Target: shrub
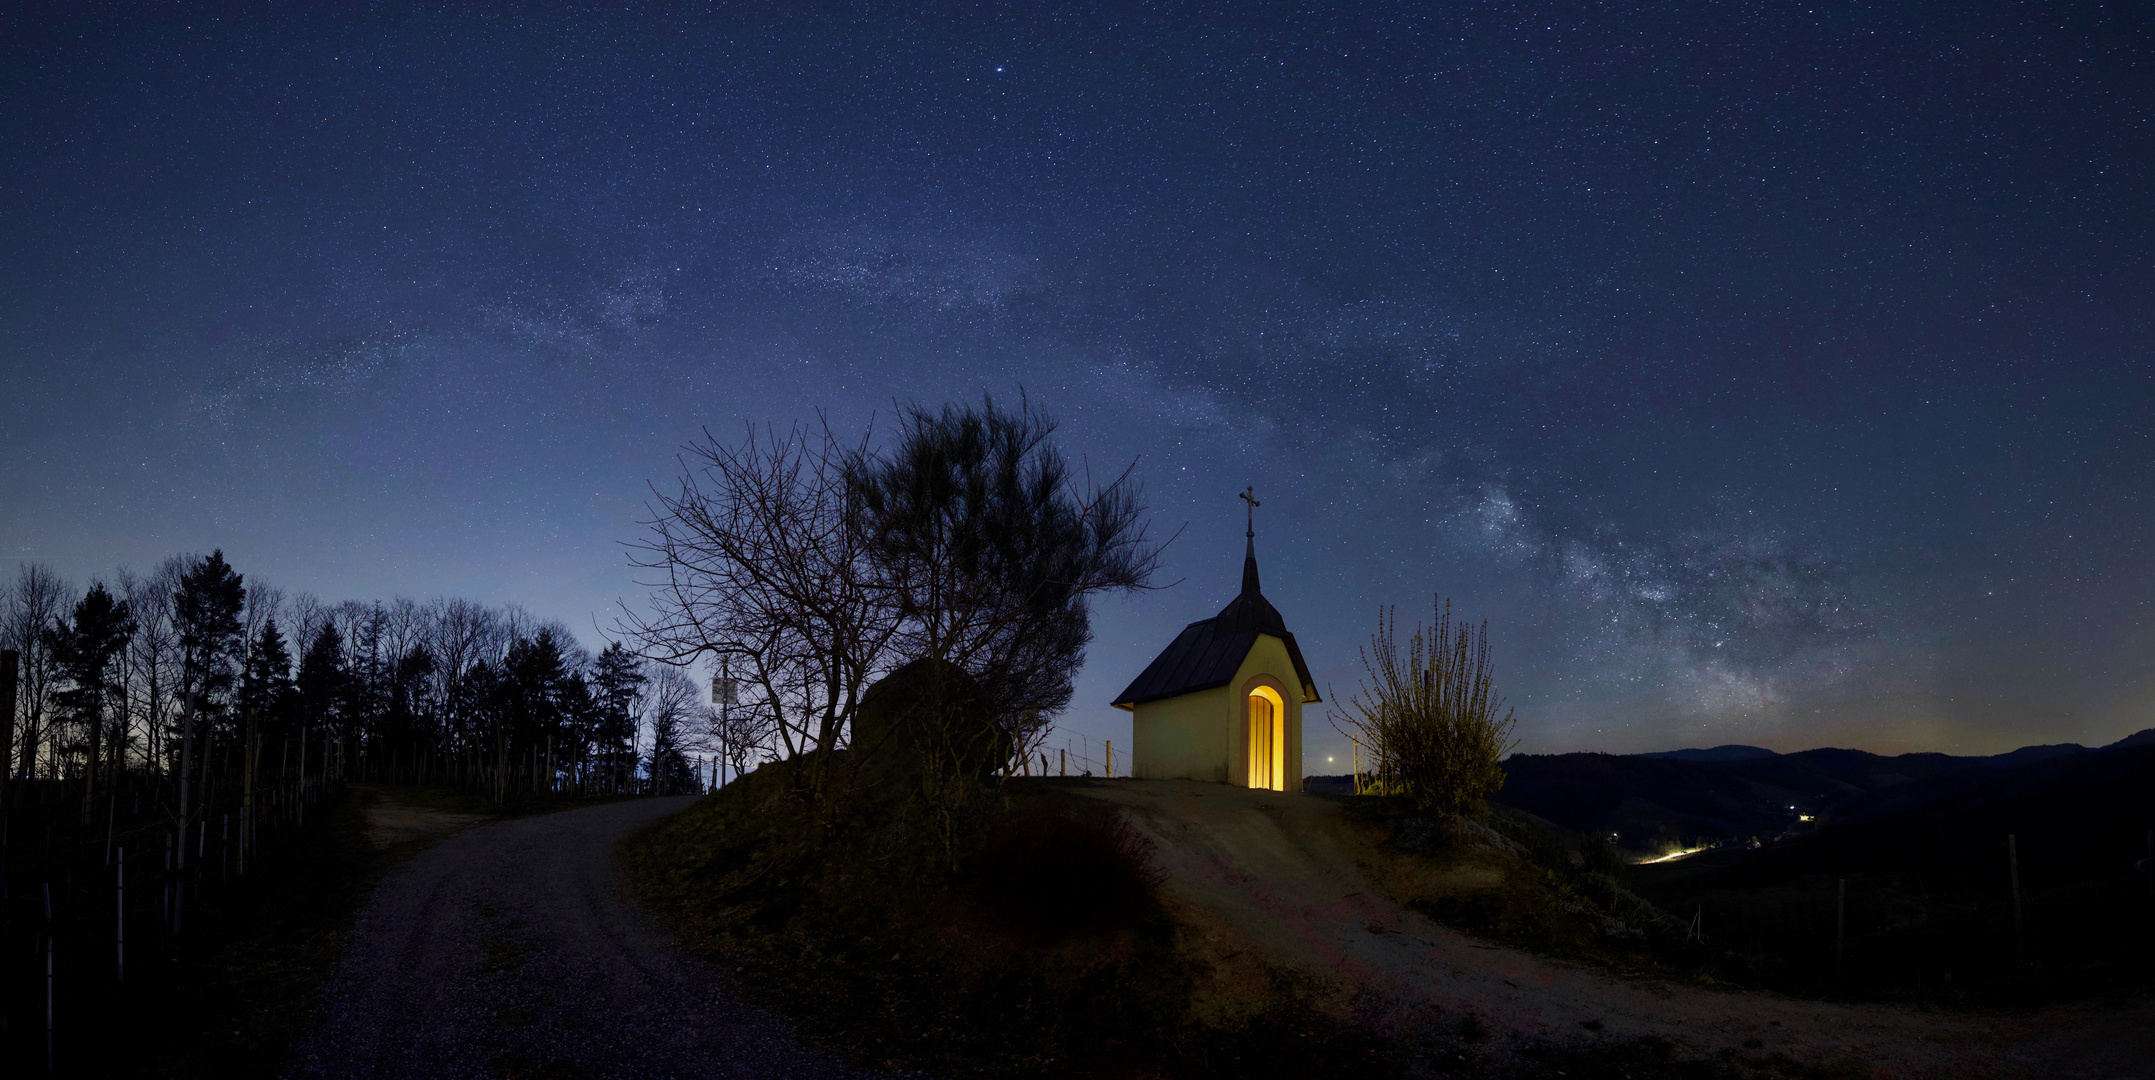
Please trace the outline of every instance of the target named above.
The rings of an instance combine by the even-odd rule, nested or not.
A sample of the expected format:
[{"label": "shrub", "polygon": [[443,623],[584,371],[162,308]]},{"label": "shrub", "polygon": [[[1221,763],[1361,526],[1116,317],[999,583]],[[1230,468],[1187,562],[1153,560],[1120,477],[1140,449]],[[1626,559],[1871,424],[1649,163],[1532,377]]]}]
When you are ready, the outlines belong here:
[{"label": "shrub", "polygon": [[1396,613],[1380,611],[1377,632],[1360,652],[1369,680],[1349,703],[1343,722],[1335,712],[1334,725],[1359,740],[1373,752],[1378,791],[1409,797],[1422,812],[1468,814],[1503,784],[1502,757],[1512,749],[1513,715],[1494,694],[1486,625],[1475,631],[1453,623],[1448,601],[1438,608],[1432,627],[1416,628],[1402,655],[1397,638]]},{"label": "shrub", "polygon": [[1622,849],[1598,835],[1588,835],[1583,838],[1579,850],[1583,867],[1588,871],[1615,876],[1620,874],[1630,863]]}]

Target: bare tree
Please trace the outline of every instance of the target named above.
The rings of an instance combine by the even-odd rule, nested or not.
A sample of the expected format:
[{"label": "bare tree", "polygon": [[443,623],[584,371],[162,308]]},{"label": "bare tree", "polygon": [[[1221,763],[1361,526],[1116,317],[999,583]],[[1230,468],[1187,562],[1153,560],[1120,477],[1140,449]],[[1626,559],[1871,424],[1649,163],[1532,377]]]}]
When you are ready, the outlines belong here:
[{"label": "bare tree", "polygon": [[297,647],[303,649],[318,636],[323,625],[333,619],[333,609],[323,603],[318,596],[310,592],[300,592],[288,598],[289,618],[280,620],[293,642],[299,643]]},{"label": "bare tree", "polygon": [[440,698],[452,713],[462,715],[469,706],[462,698],[465,679],[474,667],[482,662],[498,658],[502,650],[498,616],[484,605],[458,598],[436,602],[431,606],[426,645],[435,662],[435,674]]},{"label": "bare tree", "polygon": [[146,757],[163,768],[171,768],[170,756],[176,750],[169,728],[181,661],[178,631],[173,620],[173,602],[184,568],[182,560],[175,556],[162,562],[155,571],[139,578],[123,572],[119,580],[138,627],[129,647],[127,659],[130,709],[141,720]]},{"label": "bare tree", "polygon": [[51,653],[44,643],[44,634],[62,614],[68,589],[59,577],[41,563],[22,563],[0,616],[0,642],[20,653],[17,709],[20,752],[18,775],[32,777],[37,773],[39,745],[54,735],[48,724],[52,695],[57,687],[57,674]]},{"label": "bare tree", "polygon": [[259,637],[265,623],[273,619],[283,622],[284,593],[281,589],[256,581],[246,589],[243,634],[245,640],[251,642]]},{"label": "bare tree", "polygon": [[667,794],[680,786],[687,773],[685,751],[694,735],[693,722],[699,715],[699,697],[695,683],[679,668],[661,667],[645,685],[643,692],[644,719],[651,732],[649,771],[656,794]]},{"label": "bare tree", "polygon": [[399,658],[407,656],[415,649],[424,647],[426,640],[426,611],[417,601],[401,596],[391,600],[384,608],[384,648],[392,655]]},{"label": "bare tree", "polygon": [[775,741],[768,727],[768,714],[759,710],[744,709],[734,705],[707,707],[704,715],[705,741],[717,755],[732,777],[737,778],[765,759],[769,748]]},{"label": "bare tree", "polygon": [[830,751],[842,737],[868,683],[904,662],[927,657],[956,664],[986,688],[990,713],[1014,750],[1028,750],[1069,700],[1070,680],[1089,638],[1087,600],[1096,591],[1144,587],[1156,564],[1130,469],[1102,487],[1080,477],[1050,445],[1055,422],[1030,405],[1008,413],[989,400],[978,407],[902,410],[899,434],[889,452],[871,451],[871,433],[847,447],[829,429],[750,432],[739,446],[721,445],[708,434],[685,450],[677,488],[655,491],[650,538],[633,546],[644,584],[653,589],[652,616],[624,615],[621,626],[652,659],[681,666],[701,658],[729,668],[747,690],[731,711],[750,730],[771,732],[782,756]]},{"label": "bare tree", "polygon": [[863,536],[849,508],[845,465],[865,447],[844,448],[826,426],[820,431],[750,432],[739,446],[723,446],[709,434],[685,449],[676,490],[655,489],[650,538],[633,546],[635,564],[647,574],[640,582],[653,590],[651,616],[625,614],[621,626],[651,658],[677,667],[702,658],[726,666],[749,691],[732,709],[748,730],[770,732],[788,757],[812,750],[826,753],[835,748],[864,688],[885,665],[898,613],[877,601]]}]

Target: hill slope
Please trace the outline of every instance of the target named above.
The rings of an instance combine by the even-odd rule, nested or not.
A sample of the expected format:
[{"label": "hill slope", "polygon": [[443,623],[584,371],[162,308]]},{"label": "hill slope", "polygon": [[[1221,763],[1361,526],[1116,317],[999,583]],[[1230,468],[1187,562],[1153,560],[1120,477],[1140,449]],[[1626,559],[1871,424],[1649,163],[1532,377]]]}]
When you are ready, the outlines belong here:
[{"label": "hill slope", "polygon": [[[1262,978],[1268,964],[1299,973],[1324,990],[1323,1003],[1455,1031],[1465,1018],[1529,1040],[1583,1044],[1637,1037],[1673,1038],[1691,1055],[1760,1059],[1777,1052],[1801,1061],[1862,1061],[1861,1074],[1982,1076],[2119,1076],[2155,1056],[2155,1005],[2075,1006],[2022,1017],[1960,1015],[1865,1004],[1805,1001],[1603,974],[1468,936],[1418,913],[1418,898],[1474,886],[1464,875],[1506,873],[1502,861],[1452,868],[1390,849],[1344,810],[1346,799],[1260,792],[1182,781],[1096,781],[1072,790],[1117,806],[1156,843],[1169,908],[1187,928],[1188,946],[1225,988]],[[2106,1033],[2101,1039],[2074,1036],[2092,1029]]]}]

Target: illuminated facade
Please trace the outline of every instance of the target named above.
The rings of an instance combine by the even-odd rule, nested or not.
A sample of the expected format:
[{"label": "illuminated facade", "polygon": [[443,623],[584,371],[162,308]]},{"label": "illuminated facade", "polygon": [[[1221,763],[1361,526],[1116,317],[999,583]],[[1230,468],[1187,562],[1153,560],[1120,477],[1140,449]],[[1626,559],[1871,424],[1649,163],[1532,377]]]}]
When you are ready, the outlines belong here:
[{"label": "illuminated facade", "polygon": [[1241,593],[1213,618],[1189,624],[1112,704],[1134,713],[1132,776],[1143,779],[1198,779],[1273,790],[1300,791],[1302,779],[1302,706],[1321,701],[1299,649],[1278,611],[1260,593],[1253,537],[1247,547]]}]

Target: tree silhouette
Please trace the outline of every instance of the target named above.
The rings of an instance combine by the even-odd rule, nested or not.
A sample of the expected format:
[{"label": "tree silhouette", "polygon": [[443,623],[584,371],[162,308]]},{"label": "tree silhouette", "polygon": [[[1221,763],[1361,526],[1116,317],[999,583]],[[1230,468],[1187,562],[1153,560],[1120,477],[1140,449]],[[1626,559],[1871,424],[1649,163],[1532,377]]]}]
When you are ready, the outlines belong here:
[{"label": "tree silhouette", "polygon": [[264,732],[282,735],[288,728],[295,703],[290,654],[274,617],[269,617],[254,640],[243,665],[237,705],[242,714],[253,716]]},{"label": "tree silhouette", "polygon": [[1013,751],[1026,752],[1043,725],[1070,701],[1071,682],[1090,639],[1088,597],[1097,592],[1145,587],[1157,564],[1158,548],[1148,543],[1136,481],[1128,470],[1104,487],[1084,483],[1050,441],[1057,425],[1046,413],[1026,402],[1009,412],[987,397],[980,406],[909,407],[902,412],[899,437],[884,455],[856,457],[848,469],[848,489],[866,535],[879,599],[900,613],[898,648],[907,655],[951,662],[978,680],[996,720],[1012,737]]},{"label": "tree silhouette", "polygon": [[353,679],[345,659],[343,635],[333,623],[325,623],[316,634],[301,661],[295,684],[300,719],[303,725],[331,735],[343,733],[345,721],[352,711]]},{"label": "tree silhouette", "polygon": [[101,771],[108,708],[125,704],[114,667],[135,630],[127,603],[115,600],[102,583],[95,583],[72,611],[72,623],[58,622],[43,635],[60,675],[69,685],[54,696],[62,716],[74,722],[84,733],[83,743],[86,753],[84,808],[93,802]]},{"label": "tree silhouette", "polygon": [[[225,561],[217,549],[207,558],[195,560],[182,577],[174,597],[173,619],[178,629],[182,660],[182,750],[180,768],[180,816],[183,826],[190,820],[198,730],[206,722],[213,731],[234,680],[233,664],[241,639],[241,611],[245,595],[241,577]],[[186,844],[178,848],[180,866],[185,867]],[[200,756],[205,772],[209,757],[206,750]]]}]

